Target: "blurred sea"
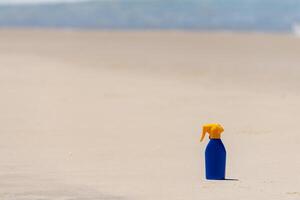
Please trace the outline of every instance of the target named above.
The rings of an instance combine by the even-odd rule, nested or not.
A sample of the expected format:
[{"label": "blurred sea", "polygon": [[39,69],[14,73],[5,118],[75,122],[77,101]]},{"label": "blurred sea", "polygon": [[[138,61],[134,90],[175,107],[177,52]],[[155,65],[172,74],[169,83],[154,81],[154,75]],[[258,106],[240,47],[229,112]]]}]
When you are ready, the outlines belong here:
[{"label": "blurred sea", "polygon": [[108,29],[177,29],[200,30],[217,30],[240,31],[284,32],[292,32],[300,21],[300,0],[100,0],[96,1],[69,3],[35,4],[11,5],[0,5],[0,27],[40,27],[73,28]]}]

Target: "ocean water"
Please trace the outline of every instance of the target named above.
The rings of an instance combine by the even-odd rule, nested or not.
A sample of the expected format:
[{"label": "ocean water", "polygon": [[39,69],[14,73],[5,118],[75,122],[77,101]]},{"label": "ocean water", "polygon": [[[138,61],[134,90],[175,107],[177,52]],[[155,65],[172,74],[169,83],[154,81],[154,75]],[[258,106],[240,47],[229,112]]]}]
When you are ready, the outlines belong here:
[{"label": "ocean water", "polygon": [[300,0],[100,0],[96,1],[70,3],[11,5],[0,5],[0,27],[45,27],[68,28],[123,29],[177,29],[200,30],[218,30],[241,31],[285,32],[293,31],[296,24],[300,23]]}]

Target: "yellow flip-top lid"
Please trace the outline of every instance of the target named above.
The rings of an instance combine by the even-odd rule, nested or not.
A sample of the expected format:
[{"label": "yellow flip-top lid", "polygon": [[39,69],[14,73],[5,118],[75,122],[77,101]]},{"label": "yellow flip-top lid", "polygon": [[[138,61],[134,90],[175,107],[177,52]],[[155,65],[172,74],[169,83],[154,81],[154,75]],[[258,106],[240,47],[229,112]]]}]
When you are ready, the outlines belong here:
[{"label": "yellow flip-top lid", "polygon": [[209,138],[212,139],[220,139],[221,135],[221,134],[224,130],[222,126],[221,125],[216,123],[217,124],[207,124],[203,126],[202,133],[200,141],[203,141],[204,138],[206,133],[210,134],[209,135]]}]

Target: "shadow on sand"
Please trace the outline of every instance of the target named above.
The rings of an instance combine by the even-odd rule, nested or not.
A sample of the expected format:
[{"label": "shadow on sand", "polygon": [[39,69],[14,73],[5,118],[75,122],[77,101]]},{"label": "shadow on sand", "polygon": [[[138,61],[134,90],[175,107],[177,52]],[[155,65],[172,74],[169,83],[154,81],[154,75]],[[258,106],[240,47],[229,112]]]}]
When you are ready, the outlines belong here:
[{"label": "shadow on sand", "polygon": [[228,181],[239,181],[239,179],[231,178],[226,178],[223,180]]}]

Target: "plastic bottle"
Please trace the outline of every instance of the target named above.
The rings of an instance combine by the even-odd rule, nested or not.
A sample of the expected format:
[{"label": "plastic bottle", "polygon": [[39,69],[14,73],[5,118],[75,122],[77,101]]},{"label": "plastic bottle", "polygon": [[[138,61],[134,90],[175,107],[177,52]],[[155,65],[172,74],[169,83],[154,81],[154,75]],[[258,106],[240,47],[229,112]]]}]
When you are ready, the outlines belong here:
[{"label": "plastic bottle", "polygon": [[201,137],[200,141],[204,141],[203,140],[207,132],[209,134],[209,138],[210,140],[206,148],[205,153],[205,161],[206,175],[206,179],[213,180],[223,180],[225,179],[226,157],[226,151],[224,146],[220,138],[221,138],[221,134],[224,130],[222,126],[219,124],[208,124],[203,126],[202,136]]}]

